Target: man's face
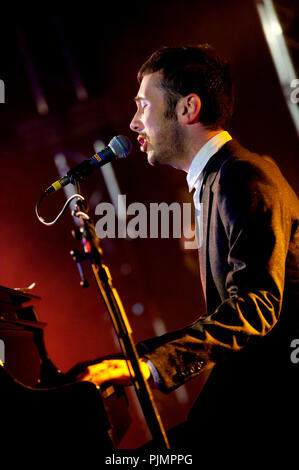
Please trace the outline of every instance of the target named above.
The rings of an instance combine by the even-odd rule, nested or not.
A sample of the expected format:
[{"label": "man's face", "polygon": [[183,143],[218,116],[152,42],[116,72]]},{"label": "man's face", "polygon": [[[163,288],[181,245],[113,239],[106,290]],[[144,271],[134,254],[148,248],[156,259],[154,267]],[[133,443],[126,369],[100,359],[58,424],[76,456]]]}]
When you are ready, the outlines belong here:
[{"label": "man's face", "polygon": [[143,78],[135,101],[137,106],[137,111],[130,125],[131,130],[137,132],[141,151],[148,153],[147,154],[148,161],[152,166],[158,163],[167,164],[174,166],[182,151],[183,147],[183,134],[182,129],[176,118],[166,118],[165,114],[167,107],[165,97],[165,93],[159,86],[161,78],[161,72],[155,72],[145,75]]}]

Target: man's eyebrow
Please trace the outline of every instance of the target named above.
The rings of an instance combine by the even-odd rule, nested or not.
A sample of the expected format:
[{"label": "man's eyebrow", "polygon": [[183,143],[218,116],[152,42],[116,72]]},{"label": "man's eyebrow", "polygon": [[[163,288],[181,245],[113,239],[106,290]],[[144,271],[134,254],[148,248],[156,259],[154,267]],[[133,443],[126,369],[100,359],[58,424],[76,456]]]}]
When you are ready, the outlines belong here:
[{"label": "man's eyebrow", "polygon": [[136,103],[141,101],[146,100],[146,98],[142,96],[138,95],[134,98],[134,100]]}]

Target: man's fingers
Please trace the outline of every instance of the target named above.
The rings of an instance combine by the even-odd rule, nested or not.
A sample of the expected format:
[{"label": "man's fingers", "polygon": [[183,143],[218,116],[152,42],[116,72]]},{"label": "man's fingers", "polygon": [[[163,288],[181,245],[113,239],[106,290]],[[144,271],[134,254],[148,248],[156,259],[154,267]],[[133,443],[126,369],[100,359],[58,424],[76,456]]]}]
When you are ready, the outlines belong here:
[{"label": "man's fingers", "polygon": [[125,360],[105,360],[100,363],[93,365],[88,366],[86,372],[80,376],[80,380],[86,381],[90,381],[98,385],[108,381],[112,381],[117,384],[124,385],[129,385],[131,382],[130,378],[130,374]]},{"label": "man's fingers", "polygon": [[[97,385],[100,385],[105,382],[110,381],[120,385],[131,385],[131,375],[128,366],[127,362],[124,360],[105,360],[97,364],[88,366],[87,370],[79,377],[79,380],[87,381],[91,381]],[[150,371],[148,366],[144,361],[140,361],[141,370],[146,380],[150,377]],[[134,371],[130,365],[131,372],[134,377]]]}]

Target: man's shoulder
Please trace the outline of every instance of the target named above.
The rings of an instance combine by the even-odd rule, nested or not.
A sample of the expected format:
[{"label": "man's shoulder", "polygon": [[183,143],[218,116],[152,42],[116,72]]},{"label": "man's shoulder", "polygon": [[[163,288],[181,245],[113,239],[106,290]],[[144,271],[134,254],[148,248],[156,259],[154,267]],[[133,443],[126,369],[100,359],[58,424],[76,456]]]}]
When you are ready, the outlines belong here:
[{"label": "man's shoulder", "polygon": [[222,164],[219,169],[220,171],[220,177],[218,181],[220,182],[227,178],[231,179],[236,177],[248,180],[254,179],[279,180],[284,179],[278,165],[271,156],[264,154],[260,154],[247,149],[236,140],[233,139],[223,146],[223,159]]},{"label": "man's shoulder", "polygon": [[268,199],[280,199],[289,204],[298,211],[299,203],[298,198],[281,171],[274,159],[268,155],[255,153],[247,149],[233,139],[223,146],[223,159],[213,185],[213,191],[219,194],[232,194],[236,197],[243,194],[251,194],[251,198],[255,196],[258,197],[262,195]]},{"label": "man's shoulder", "polygon": [[265,177],[265,175],[276,175],[276,177],[282,177],[277,163],[268,155],[264,155],[253,152],[241,145],[236,139],[232,139],[223,145],[219,151],[211,158],[205,169],[206,180],[209,175],[211,176],[210,181],[215,181],[215,175],[218,174],[217,182],[222,181],[224,177],[230,179],[236,177],[237,175],[241,178],[250,179],[250,178]]},{"label": "man's shoulder", "polygon": [[239,143],[236,139],[232,139],[223,146],[223,152],[227,158],[225,158],[224,162],[227,165],[233,165],[242,166],[267,168],[269,167],[273,169],[273,167],[279,170],[278,165],[274,159],[270,156],[266,154],[261,154],[250,150],[245,147]]}]

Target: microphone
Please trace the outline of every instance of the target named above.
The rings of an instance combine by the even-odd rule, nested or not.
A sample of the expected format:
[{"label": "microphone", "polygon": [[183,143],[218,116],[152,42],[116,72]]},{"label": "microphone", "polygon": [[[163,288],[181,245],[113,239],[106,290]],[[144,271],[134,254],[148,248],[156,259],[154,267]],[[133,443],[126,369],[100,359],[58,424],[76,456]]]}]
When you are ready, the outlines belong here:
[{"label": "microphone", "polygon": [[75,184],[76,181],[80,182],[95,170],[116,158],[126,158],[130,153],[132,149],[132,143],[128,138],[122,135],[120,135],[112,138],[107,147],[97,153],[87,160],[85,160],[67,172],[66,176],[63,177],[55,182],[45,190],[44,195],[54,192],[71,183]]}]

